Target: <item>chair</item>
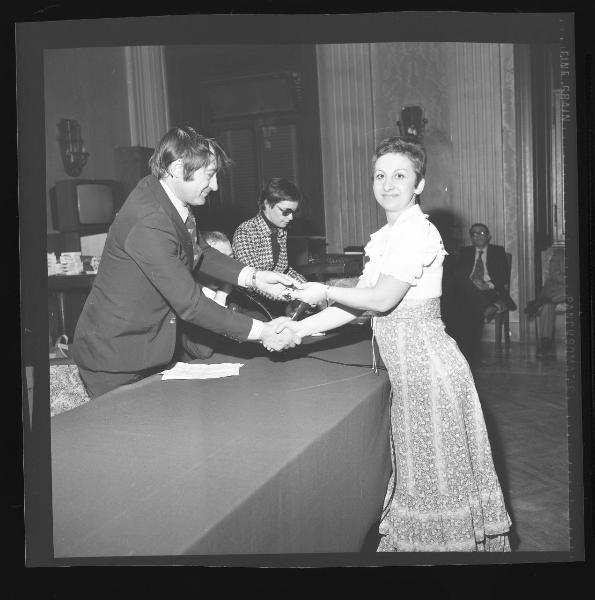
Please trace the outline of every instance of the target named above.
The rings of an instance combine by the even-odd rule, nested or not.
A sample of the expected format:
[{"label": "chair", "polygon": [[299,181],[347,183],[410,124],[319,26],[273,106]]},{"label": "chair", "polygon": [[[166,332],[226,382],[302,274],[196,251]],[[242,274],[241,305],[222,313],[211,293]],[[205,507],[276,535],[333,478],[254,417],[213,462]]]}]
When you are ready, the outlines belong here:
[{"label": "chair", "polygon": [[[550,262],[555,251],[562,253],[562,260],[564,263],[564,249],[551,247],[541,251],[541,266],[542,278],[541,276],[542,286],[547,280],[550,273]],[[554,304],[553,313],[553,330],[555,333],[555,320],[558,315],[564,315],[567,310],[567,305],[565,301]],[[543,307],[541,307],[534,320],[536,347],[539,349],[542,345],[543,340],[541,339],[540,332],[539,318]]]},{"label": "chair", "polygon": [[[510,349],[509,309],[496,314],[494,321],[495,329],[495,337],[496,353],[502,353],[502,334],[504,331],[504,349],[506,354],[508,354]],[[511,253],[506,252],[507,268],[507,275],[505,287],[508,294],[510,290],[510,282],[512,259]]]},{"label": "chair", "polygon": [[78,368],[70,356],[69,348],[66,344],[67,340],[66,336],[60,336],[56,342],[53,353],[50,353],[49,374],[50,417],[54,416],[88,402],[90,398],[79,375]]}]

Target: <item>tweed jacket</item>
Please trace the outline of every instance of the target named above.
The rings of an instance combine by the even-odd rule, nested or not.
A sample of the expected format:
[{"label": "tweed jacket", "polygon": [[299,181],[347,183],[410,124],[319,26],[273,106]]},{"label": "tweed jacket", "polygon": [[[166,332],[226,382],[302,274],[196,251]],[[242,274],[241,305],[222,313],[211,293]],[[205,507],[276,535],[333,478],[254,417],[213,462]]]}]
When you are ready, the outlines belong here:
[{"label": "tweed jacket", "polygon": [[199,257],[195,269],[192,241],[184,223],[156,177],[149,175],[141,180],[129,196],[110,227],[97,275],[76,327],[73,346],[73,357],[77,365],[92,371],[125,372],[139,372],[166,364],[174,357],[179,319],[240,341],[246,340],[254,322],[248,316],[225,309],[204,295],[192,272],[196,270],[228,283],[236,284],[243,265],[212,248],[199,235],[198,244]]},{"label": "tweed jacket", "polygon": [[[273,232],[260,212],[257,216],[241,223],[234,232],[232,244],[233,255],[236,260],[260,270],[277,271],[288,275],[298,281],[305,282],[307,279],[289,266],[287,252],[287,231],[282,228],[276,228]],[[273,263],[272,235],[277,235],[280,251],[277,263]],[[267,293],[258,292],[269,299],[276,299]]]}]

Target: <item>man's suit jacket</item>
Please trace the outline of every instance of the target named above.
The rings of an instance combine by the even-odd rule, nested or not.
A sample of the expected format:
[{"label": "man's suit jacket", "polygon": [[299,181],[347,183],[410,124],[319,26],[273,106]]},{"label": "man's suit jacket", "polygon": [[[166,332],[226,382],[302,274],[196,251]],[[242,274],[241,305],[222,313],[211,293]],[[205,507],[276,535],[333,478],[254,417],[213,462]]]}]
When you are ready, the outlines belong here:
[{"label": "man's suit jacket", "polygon": [[[491,280],[498,291],[504,291],[508,281],[508,268],[505,249],[502,246],[489,244],[486,259],[486,266]],[[459,250],[458,257],[456,264],[456,274],[460,283],[468,281],[475,264],[475,246],[465,246]]]},{"label": "man's suit jacket", "polygon": [[[156,177],[149,175],[141,180],[126,200],[110,228],[97,275],[76,327],[73,348],[73,358],[78,365],[89,370],[116,372],[137,372],[167,364],[173,357],[176,344],[177,319],[181,319],[240,341],[246,340],[252,326],[251,318],[222,307],[202,294],[200,286],[193,277],[193,247],[187,228]],[[237,284],[239,273],[245,265],[226,256],[209,246],[199,237],[199,256],[196,269],[225,282]]]}]

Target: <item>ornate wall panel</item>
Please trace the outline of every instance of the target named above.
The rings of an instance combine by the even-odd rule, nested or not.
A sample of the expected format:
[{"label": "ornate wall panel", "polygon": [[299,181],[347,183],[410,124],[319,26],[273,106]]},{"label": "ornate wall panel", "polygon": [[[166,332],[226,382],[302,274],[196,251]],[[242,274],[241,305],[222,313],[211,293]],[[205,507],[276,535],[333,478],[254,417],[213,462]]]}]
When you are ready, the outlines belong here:
[{"label": "ornate wall panel", "polygon": [[[413,43],[411,42],[373,44],[372,49],[372,79],[375,128],[375,143],[388,136],[401,134],[398,125],[401,108],[407,105],[418,105],[423,108],[425,117],[428,121],[424,134],[424,142],[428,155],[428,163],[426,187],[421,199],[423,211],[431,215],[432,220],[440,231],[447,249],[451,250],[457,246],[458,238],[457,214],[453,206],[452,185],[454,169],[450,135],[449,84],[447,65],[448,56],[448,44]],[[384,223],[384,215],[379,219]]]},{"label": "ornate wall panel", "polygon": [[447,132],[449,128],[448,93],[448,83],[446,67],[445,44],[400,42],[373,44],[371,48],[372,58],[372,80],[375,122],[376,120],[375,143],[387,136],[400,133],[396,123],[400,118],[401,107],[405,105],[421,105],[429,119],[428,128]]}]

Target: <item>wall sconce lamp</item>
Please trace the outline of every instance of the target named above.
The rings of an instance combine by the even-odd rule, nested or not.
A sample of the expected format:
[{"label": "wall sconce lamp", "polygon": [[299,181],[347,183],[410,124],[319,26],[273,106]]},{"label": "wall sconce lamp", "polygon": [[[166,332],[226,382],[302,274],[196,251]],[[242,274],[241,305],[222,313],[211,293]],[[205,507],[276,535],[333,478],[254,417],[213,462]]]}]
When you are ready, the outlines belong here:
[{"label": "wall sconce lamp", "polygon": [[424,128],[428,121],[423,116],[423,109],[421,106],[410,105],[406,106],[403,106],[401,110],[401,119],[397,123],[400,130],[401,136],[413,137],[418,139],[420,142],[423,138]]},{"label": "wall sconce lamp", "polygon": [[58,140],[60,147],[61,155],[65,171],[69,176],[76,177],[80,175],[84,166],[86,165],[90,153],[85,151],[84,144],[81,134],[81,128],[79,122],[73,119],[60,119],[58,126],[59,133]]}]

